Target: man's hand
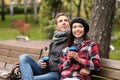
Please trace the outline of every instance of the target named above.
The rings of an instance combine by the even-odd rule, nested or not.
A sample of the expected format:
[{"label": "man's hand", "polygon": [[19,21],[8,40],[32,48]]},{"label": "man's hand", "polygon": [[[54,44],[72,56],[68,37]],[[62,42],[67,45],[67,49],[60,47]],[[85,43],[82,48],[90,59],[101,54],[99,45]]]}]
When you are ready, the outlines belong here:
[{"label": "man's hand", "polygon": [[80,71],[80,75],[81,74],[85,76],[89,75],[90,74],[90,70],[86,68],[82,68]]},{"label": "man's hand", "polygon": [[42,61],[44,60],[39,60],[38,63],[40,64],[41,68],[46,68],[47,65],[46,62]]}]

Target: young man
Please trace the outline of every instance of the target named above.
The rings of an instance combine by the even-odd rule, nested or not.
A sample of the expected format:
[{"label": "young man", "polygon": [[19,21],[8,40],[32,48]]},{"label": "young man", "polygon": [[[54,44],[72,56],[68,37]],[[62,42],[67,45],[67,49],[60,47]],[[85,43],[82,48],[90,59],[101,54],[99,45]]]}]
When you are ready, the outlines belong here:
[{"label": "young man", "polygon": [[56,32],[55,30],[54,35],[52,41],[50,45],[50,47],[48,55],[49,59],[49,63],[48,68],[49,66],[49,71],[44,71],[46,68],[47,64],[42,60],[40,60],[37,62],[32,58],[28,55],[24,54],[26,55],[21,55],[19,58],[20,68],[21,72],[22,80],[59,80],[60,78],[58,71],[57,66],[60,61],[60,59],[59,61],[61,51],[64,46],[64,45],[66,42],[69,35],[69,19],[67,15],[63,13],[58,13],[56,16],[55,20],[56,22]]}]

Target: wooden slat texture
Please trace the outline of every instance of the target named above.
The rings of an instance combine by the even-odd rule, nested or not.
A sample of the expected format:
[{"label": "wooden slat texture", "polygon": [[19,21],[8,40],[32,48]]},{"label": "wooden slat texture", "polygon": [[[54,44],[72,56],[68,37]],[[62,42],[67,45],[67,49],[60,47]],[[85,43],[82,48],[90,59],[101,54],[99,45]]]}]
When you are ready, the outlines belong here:
[{"label": "wooden slat texture", "polygon": [[40,53],[38,52],[39,54],[34,54],[26,53],[14,51],[10,51],[9,55],[10,53],[9,57],[11,57],[18,58],[20,55],[27,54],[31,55],[34,59],[38,59],[39,57],[39,55]]},{"label": "wooden slat texture", "polygon": [[118,79],[119,80],[120,78],[120,71],[116,70],[104,69],[102,69],[98,72],[94,73],[95,75],[104,77],[109,78]]},{"label": "wooden slat texture", "polygon": [[[1,62],[7,62],[7,63],[16,63],[18,61],[18,57],[23,54],[28,54],[31,55],[35,60],[38,60],[39,59],[40,53],[38,54],[21,53],[21,52],[17,52],[17,51],[8,51],[8,50],[2,50],[0,51],[0,60]],[[39,52],[40,52],[40,51]],[[45,53],[44,53],[45,54]],[[16,60],[17,60],[17,61]]]},{"label": "wooden slat texture", "polygon": [[[7,71],[11,70],[13,65],[16,63],[18,63],[18,59],[20,55],[24,54],[28,54],[32,56],[35,60],[38,60],[40,56],[39,56],[41,51],[42,51],[41,49],[45,48],[43,47],[48,47],[49,44],[45,41],[43,41],[39,42],[39,46],[37,43],[31,45],[29,44],[34,42],[22,42],[12,41],[14,42],[8,41],[8,42],[6,41],[2,41],[4,42],[0,42],[0,77],[1,77],[6,79],[6,76],[1,75],[2,70],[4,73],[4,70],[8,70]],[[116,60],[114,60],[106,59],[102,58],[102,69],[100,71],[92,72],[95,74],[93,74],[94,76],[92,80],[109,80],[108,78],[110,78],[110,80],[116,80],[120,80],[120,61]],[[48,51],[43,50],[43,53],[41,57],[43,56],[47,56],[48,52]],[[0,79],[1,80],[3,79],[0,78]],[[32,47],[33,46],[35,47]]]},{"label": "wooden slat texture", "polygon": [[5,65],[5,63],[0,61],[0,69],[3,68],[5,67],[2,65]]},{"label": "wooden slat texture", "polygon": [[109,80],[107,79],[106,79],[98,77],[94,77],[90,79],[93,80]]},{"label": "wooden slat texture", "polygon": [[103,67],[111,68],[115,69],[119,69],[120,71],[120,61],[116,60],[106,59],[102,58],[102,63]]},{"label": "wooden slat texture", "polygon": [[[28,54],[31,55],[34,59],[38,60],[39,59],[39,54],[41,54],[39,53],[40,51],[38,52],[39,54],[29,54],[29,53],[23,53],[23,52],[11,51],[11,50],[10,51],[9,50],[2,50],[2,49],[0,49],[0,61],[2,61],[2,62],[8,62],[8,63],[11,62],[12,63],[17,62],[12,60],[15,60],[15,58],[18,59],[19,56],[23,54]],[[9,58],[10,58],[10,59]],[[13,59],[12,59],[13,58]],[[9,60],[8,59],[9,59]],[[18,60],[17,60],[18,61]],[[12,62],[11,61],[12,61]]]},{"label": "wooden slat texture", "polygon": [[[3,72],[7,72],[5,71],[10,72],[12,69],[14,64],[18,63],[19,56],[23,54],[27,54],[31,56],[37,61],[40,57],[40,52],[44,50],[43,49],[44,47],[48,47],[50,41],[42,41],[36,42],[38,41],[34,42],[30,41],[32,42],[21,42],[13,40],[9,40],[11,41],[0,41],[0,80],[5,80],[5,79],[7,80],[7,76],[3,76],[2,73]],[[44,54],[44,56],[48,54],[45,52],[44,52],[43,56]]]},{"label": "wooden slat texture", "polygon": [[[93,74],[97,76],[101,76],[98,78],[102,77],[107,78],[114,80],[120,80],[120,61],[116,60],[106,59],[102,58],[102,69],[99,71],[95,71]],[[97,79],[94,78],[94,80],[100,80],[96,78]],[[107,80],[109,79],[104,79]]]},{"label": "wooden slat texture", "polygon": [[[18,62],[18,58],[9,57],[5,56],[0,56],[0,61],[3,62],[12,63],[13,64]],[[3,64],[3,66],[4,66],[4,65]]]},{"label": "wooden slat texture", "polygon": [[0,49],[0,55],[7,56],[8,56],[9,52],[9,50],[7,49]]},{"label": "wooden slat texture", "polygon": [[[14,46],[8,45],[0,44],[0,49],[9,49],[9,50],[21,52],[25,53],[29,53],[33,54],[31,53],[35,54],[39,54],[40,50],[40,49],[33,48],[29,48],[20,46]],[[32,46],[32,45],[31,44],[31,46]]]}]

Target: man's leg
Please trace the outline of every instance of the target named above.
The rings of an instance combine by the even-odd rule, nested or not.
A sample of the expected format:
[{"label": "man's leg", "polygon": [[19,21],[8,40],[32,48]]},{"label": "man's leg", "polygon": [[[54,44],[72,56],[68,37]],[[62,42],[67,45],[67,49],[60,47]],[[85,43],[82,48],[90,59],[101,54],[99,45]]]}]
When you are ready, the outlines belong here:
[{"label": "man's leg", "polygon": [[23,80],[33,80],[33,76],[44,74],[42,72],[42,70],[39,64],[29,56],[25,54],[26,55],[21,55],[19,58],[20,68],[22,79]]},{"label": "man's leg", "polygon": [[34,76],[34,79],[32,80],[60,80],[60,77],[58,72],[49,72],[47,73],[42,75]]}]

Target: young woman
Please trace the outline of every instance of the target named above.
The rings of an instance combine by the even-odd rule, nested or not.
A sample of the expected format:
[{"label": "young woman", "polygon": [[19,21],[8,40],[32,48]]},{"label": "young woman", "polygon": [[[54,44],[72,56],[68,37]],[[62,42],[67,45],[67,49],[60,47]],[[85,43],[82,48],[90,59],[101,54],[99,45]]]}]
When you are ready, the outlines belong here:
[{"label": "young woman", "polygon": [[73,79],[74,80],[90,80],[90,75],[89,75],[91,70],[99,70],[101,66],[101,65],[100,61],[101,63],[100,56],[99,48],[97,44],[97,43],[89,39],[88,40],[87,34],[89,30],[89,26],[84,19],[80,18],[76,18],[72,20],[70,26],[71,30],[70,35],[68,39],[67,45],[66,46],[62,51],[60,58],[60,62],[58,66],[59,71],[61,75],[61,80],[69,80]]}]

